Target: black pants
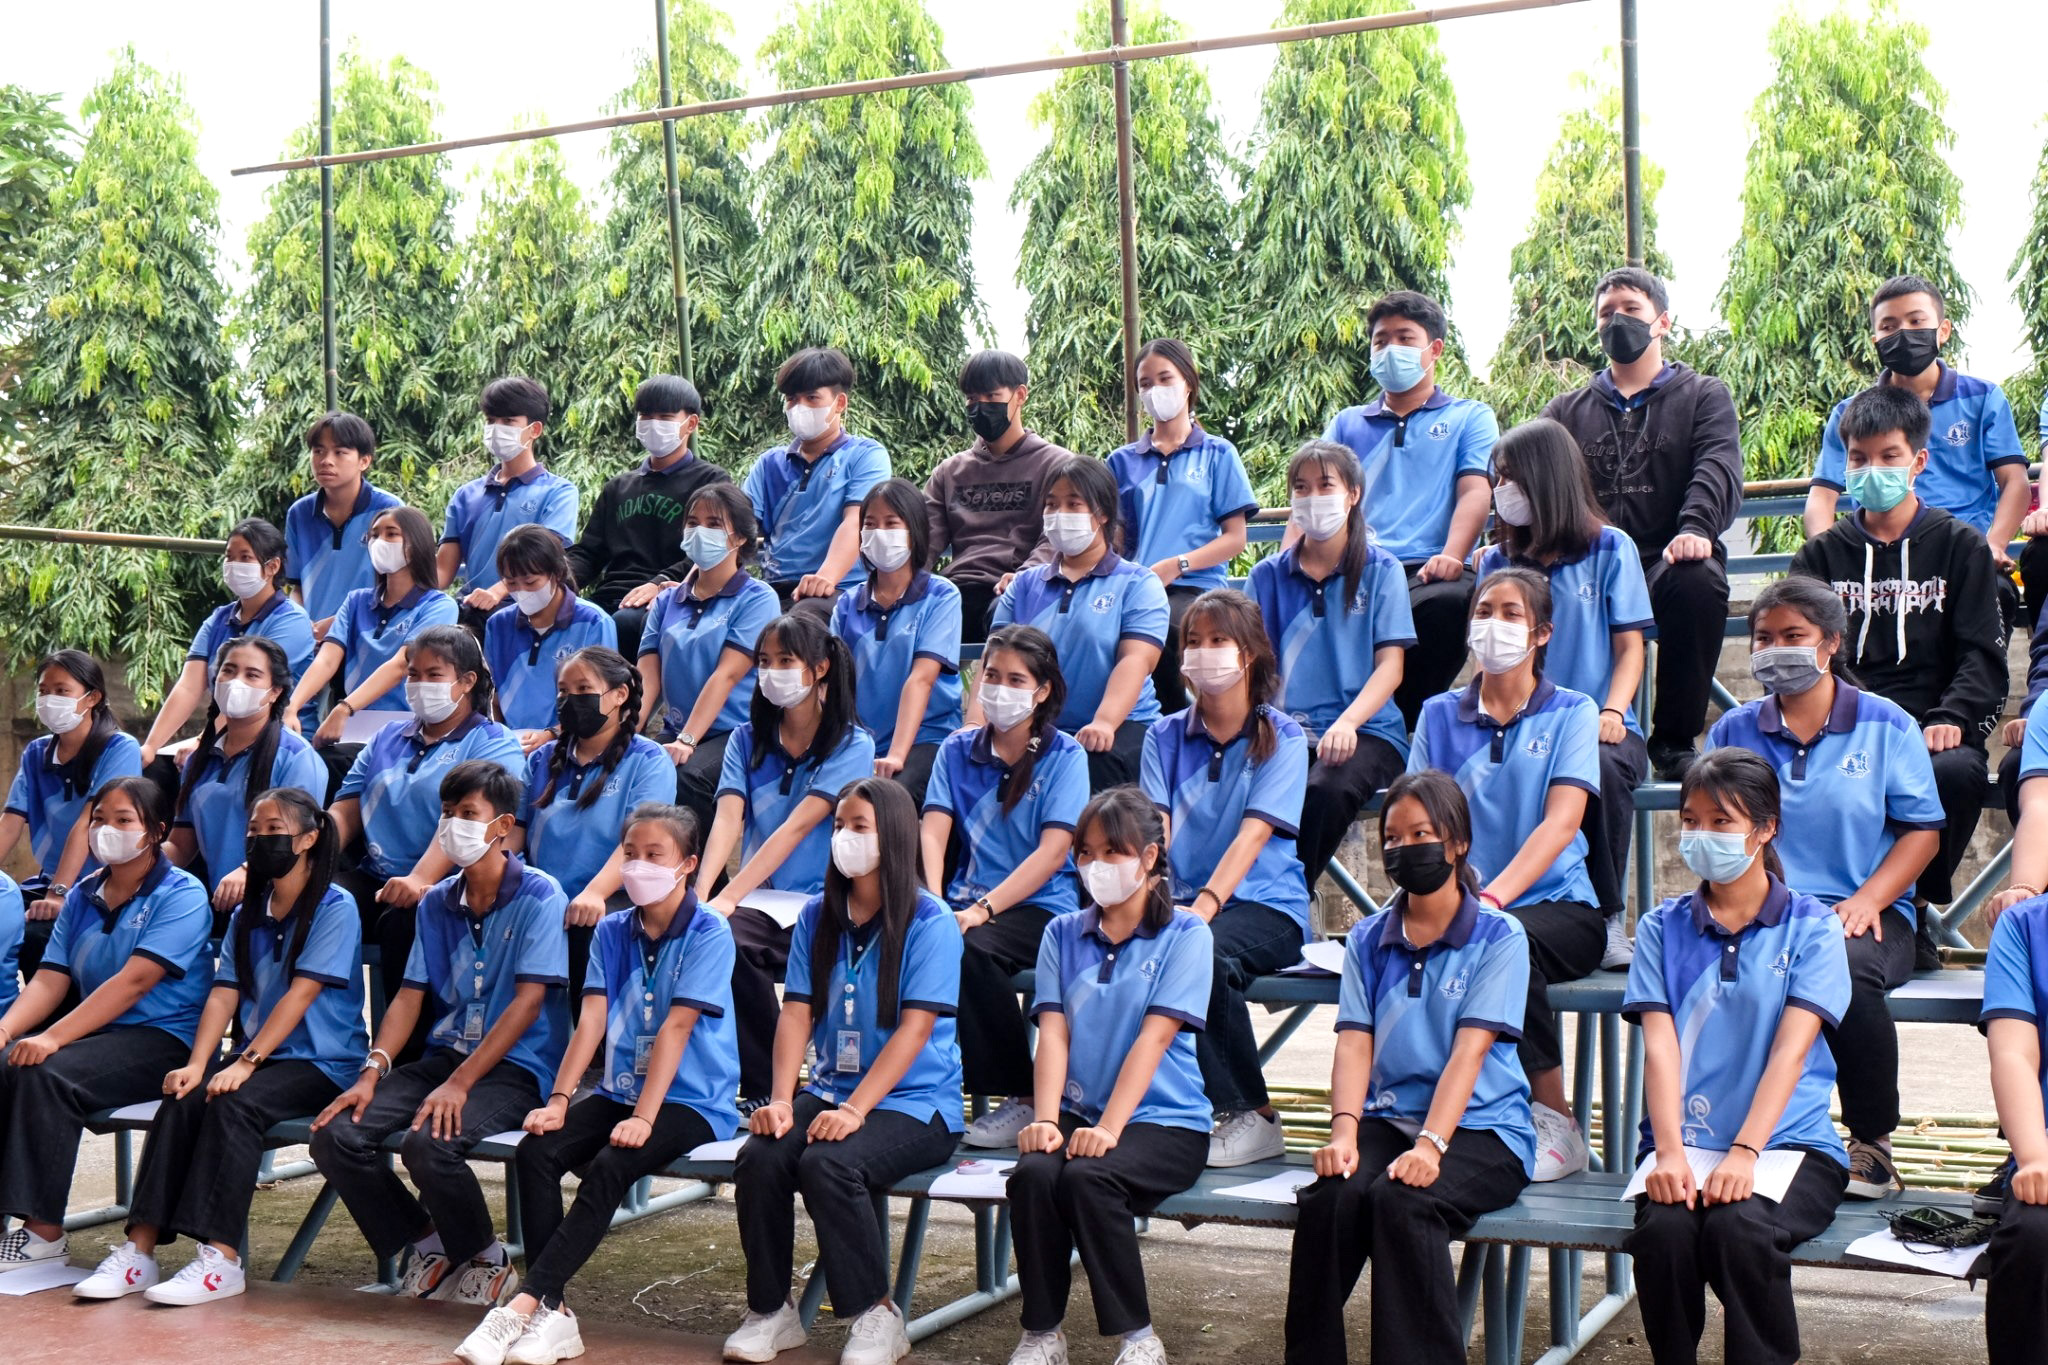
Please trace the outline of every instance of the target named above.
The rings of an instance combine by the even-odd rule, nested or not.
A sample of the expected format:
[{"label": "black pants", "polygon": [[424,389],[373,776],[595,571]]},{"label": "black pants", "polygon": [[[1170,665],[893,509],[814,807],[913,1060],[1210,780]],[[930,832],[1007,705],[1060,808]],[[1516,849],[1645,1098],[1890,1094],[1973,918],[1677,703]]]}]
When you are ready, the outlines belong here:
[{"label": "black pants", "polygon": [[1465,662],[1467,623],[1477,578],[1469,567],[1459,578],[1430,582],[1419,579],[1420,562],[1405,566],[1417,643],[1406,650],[1403,679],[1394,696],[1408,730],[1413,731],[1423,703],[1431,696],[1447,690]]},{"label": "black pants", "polygon": [[1723,554],[1717,541],[1714,555],[1706,560],[1666,563],[1660,552],[1645,558],[1643,566],[1657,632],[1654,701],[1648,721],[1651,743],[1680,749],[1694,746],[1705,729],[1712,684],[1721,656],[1730,592]]},{"label": "black pants", "polygon": [[[334,1188],[378,1257],[392,1256],[431,1231],[438,1232],[446,1255],[459,1265],[490,1249],[496,1238],[490,1211],[466,1156],[483,1139],[518,1127],[541,1101],[540,1087],[531,1071],[503,1060],[473,1086],[461,1114],[460,1134],[452,1138],[434,1138],[429,1126],[411,1130],[417,1108],[465,1059],[452,1049],[438,1048],[383,1078],[359,1122],[344,1112],[311,1137],[311,1155],[320,1172]],[[381,1157],[384,1140],[402,1132],[399,1155],[419,1192],[417,1198]]]},{"label": "black pants", "polygon": [[1987,789],[1988,761],[1986,750],[1967,740],[1956,748],[1929,755],[1933,767],[1937,798],[1943,808],[1946,824],[1940,832],[1939,851],[1919,877],[1916,896],[1934,905],[1946,905],[1954,899],[1953,875],[1966,854],[1980,818]]},{"label": "black pants", "polygon": [[1163,712],[1169,714],[1185,709],[1190,703],[1180,671],[1182,642],[1181,638],[1182,624],[1188,609],[1204,590],[1175,583],[1166,586],[1170,615],[1168,635],[1153,675],[1155,692]]},{"label": "black pants", "polygon": [[882,1302],[890,1290],[883,1229],[877,1222],[874,1198],[903,1177],[945,1163],[955,1151],[956,1138],[937,1115],[922,1124],[910,1116],[878,1108],[855,1133],[839,1142],[808,1142],[805,1135],[813,1119],[833,1106],[807,1091],[795,1098],[793,1127],[777,1141],[753,1136],[739,1151],[734,1182],[740,1238],[747,1266],[749,1310],[772,1314],[789,1299],[794,1257],[794,1198],[800,1191],[815,1232],[835,1316],[853,1317]]},{"label": "black pants", "polygon": [[[1100,1157],[1071,1158],[1065,1150],[1023,1155],[1007,1180],[1022,1298],[1022,1324],[1025,1331],[1048,1332],[1058,1329],[1066,1314],[1071,1283],[1071,1258],[1077,1248],[1091,1288],[1099,1332],[1107,1338],[1133,1331],[1152,1323],[1135,1220],[1194,1184],[1206,1164],[1210,1135],[1197,1130],[1134,1122],[1124,1128],[1115,1147]],[[1069,1136],[1087,1121],[1063,1111],[1057,1122]]]},{"label": "black pants", "polygon": [[994,581],[953,578],[952,582],[960,594],[963,642],[984,642],[990,630],[989,624],[997,597]]},{"label": "black pants", "polygon": [[[1998,788],[2009,820],[2016,830],[2020,817],[2019,791],[2021,766],[2023,759],[2023,746],[2015,746],[2007,750],[2000,760],[1997,771]],[[24,970],[24,981],[29,976]]]},{"label": "black pants", "polygon": [[1597,745],[1602,787],[1598,799],[1589,801],[1581,825],[1588,842],[1587,871],[1595,891],[1596,903],[1603,916],[1626,914],[1628,856],[1634,829],[1634,793],[1649,771],[1645,739],[1627,731],[1619,743]]},{"label": "black pants", "polygon": [[[281,1121],[315,1115],[340,1092],[340,1087],[312,1061],[288,1060],[268,1063],[252,1073],[238,1090],[209,1100],[204,1081],[180,1100],[163,1099],[148,1135],[137,1171],[127,1226],[155,1228],[159,1243],[168,1243],[180,1236],[237,1247],[247,1235],[249,1209],[269,1127]],[[208,1079],[231,1062],[222,1056],[207,1066]]]},{"label": "black pants", "polygon": [[648,610],[647,606],[628,608],[621,606],[607,608],[614,623],[619,652],[630,660],[637,660],[640,642],[644,632]]},{"label": "black pants", "polygon": [[[338,743],[316,747],[315,751],[325,764],[328,775],[328,784],[323,805],[332,807],[341,785],[365,745],[358,743]],[[401,713],[392,712],[392,716],[396,719]],[[311,742],[310,734],[307,739]]]},{"label": "black pants", "polygon": [[[378,902],[377,897],[388,880],[361,863],[345,860],[336,869],[335,882],[350,894],[357,903],[365,945],[374,944],[379,951],[378,978],[386,1004],[395,999],[403,985],[405,969],[416,933],[416,906],[402,906]],[[418,1060],[423,1054],[427,1035],[432,1023],[430,1006],[423,1009],[410,1038],[392,1061],[401,1066]]]},{"label": "black pants", "polygon": [[730,731],[724,731],[707,737],[693,750],[690,759],[677,767],[677,803],[695,814],[699,823],[698,843],[700,848],[708,835],[715,816],[717,790]]},{"label": "black pants", "polygon": [[1724,1308],[1724,1360],[1750,1365],[1792,1365],[1800,1355],[1789,1252],[1830,1225],[1847,1184],[1847,1171],[1828,1155],[1808,1151],[1781,1204],[1757,1195],[1732,1204],[1659,1204],[1638,1196],[1635,1226],[1623,1245],[1634,1257],[1645,1336],[1656,1365],[1691,1365],[1705,1324],[1705,1291],[1710,1285]]},{"label": "black pants", "polygon": [[939,747],[938,742],[922,742],[913,744],[907,754],[904,767],[892,779],[906,789],[912,798],[914,807],[921,812],[931,772]]},{"label": "black pants", "polygon": [[2024,598],[2024,619],[2030,629],[2037,629],[2042,618],[2041,610],[2044,601],[2048,601],[2048,537],[2034,536],[2027,539],[2018,561]]},{"label": "black pants", "polygon": [[1310,751],[1306,794],[1297,839],[1297,849],[1311,893],[1350,827],[1374,794],[1400,775],[1405,765],[1399,752],[1384,738],[1360,732],[1352,757],[1341,764],[1327,764]]},{"label": "black pants", "polygon": [[1899,911],[1889,907],[1881,912],[1882,943],[1870,932],[1846,940],[1852,999],[1838,1026],[1822,1030],[1837,1066],[1843,1121],[1852,1138],[1873,1143],[1889,1137],[1900,1121],[1898,1036],[1885,993],[1909,980],[1915,966],[1914,929]]},{"label": "black pants", "polygon": [[1126,720],[1116,730],[1112,747],[1108,751],[1087,753],[1090,792],[1094,795],[1119,785],[1136,785],[1140,780],[1143,742],[1150,725],[1146,722]]},{"label": "black pants", "polygon": [[760,1099],[769,1096],[773,1078],[772,1049],[780,1008],[775,988],[788,963],[791,930],[783,928],[763,912],[739,906],[728,921],[737,947],[732,978],[734,1013],[741,1069],[740,1093],[743,1098]]},{"label": "black pants", "polygon": [[1522,1036],[1517,1053],[1530,1076],[1562,1066],[1561,1042],[1556,1014],[1547,1001],[1548,985],[1581,979],[1597,969],[1605,950],[1605,924],[1597,908],[1576,902],[1551,901],[1509,907],[1507,913],[1519,920],[1525,928],[1530,956],[1530,973]]},{"label": "black pants", "polygon": [[783,612],[806,611],[828,620],[836,600],[836,595],[820,597],[795,598],[795,591],[801,580],[794,579],[770,584],[777,593]]},{"label": "black pants", "polygon": [[1989,1365],[2039,1365],[2044,1340],[2048,1340],[2048,1206],[2025,1204],[2009,1197],[1980,1269],[1988,1269],[1985,1309],[1985,1325]]},{"label": "black pants", "polygon": [[967,1093],[995,1097],[1030,1096],[1035,1092],[1029,1028],[1021,999],[1010,980],[1017,972],[1035,966],[1043,933],[1055,916],[1036,905],[1020,904],[965,933],[957,1030]]},{"label": "black pants", "polygon": [[[617,1147],[609,1141],[614,1127],[633,1114],[635,1107],[593,1094],[571,1105],[561,1128],[541,1136],[528,1135],[518,1147],[513,1169],[521,1198],[527,1278],[524,1288],[550,1307],[559,1307],[567,1282],[590,1258],[610,1227],[612,1217],[637,1181],[657,1172],[714,1136],[708,1121],[684,1103],[663,1103],[645,1143],[637,1148]],[[576,1200],[565,1219],[561,1178],[572,1169],[582,1172]]]},{"label": "black pants", "polygon": [[1352,1177],[1325,1177],[1296,1192],[1297,1215],[1285,1318],[1286,1360],[1291,1365],[1341,1365],[1348,1358],[1342,1310],[1369,1260],[1374,1268],[1371,1322],[1371,1358],[1375,1361],[1463,1361],[1466,1350],[1449,1246],[1483,1214],[1511,1205],[1529,1181],[1524,1163],[1490,1130],[1459,1128],[1451,1136],[1436,1182],[1420,1189],[1387,1178],[1385,1171],[1415,1141],[1384,1120],[1369,1120],[1359,1126],[1359,1165]]},{"label": "black pants", "polygon": [[107,1028],[65,1046],[38,1066],[13,1066],[0,1054],[0,1215],[60,1224],[65,1214],[85,1118],[102,1109],[140,1102],[161,1095],[164,1075],[189,1060],[190,1045],[167,1032],[150,1027]]},{"label": "black pants", "polygon": [[1253,1023],[1243,994],[1252,980],[1298,962],[1303,941],[1302,929],[1286,914],[1261,904],[1233,900],[1210,921],[1214,948],[1214,968],[1205,1029],[1197,1035],[1197,1055],[1209,1101],[1217,1113],[1233,1113],[1262,1108],[1268,1101]]}]

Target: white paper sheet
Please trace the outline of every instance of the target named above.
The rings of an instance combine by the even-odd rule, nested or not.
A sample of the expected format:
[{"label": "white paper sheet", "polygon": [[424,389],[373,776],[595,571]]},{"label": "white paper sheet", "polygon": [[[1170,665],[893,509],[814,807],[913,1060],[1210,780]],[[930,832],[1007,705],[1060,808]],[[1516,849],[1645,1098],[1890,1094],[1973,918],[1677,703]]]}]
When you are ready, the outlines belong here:
[{"label": "white paper sheet", "polygon": [[503,1132],[490,1135],[482,1141],[499,1145],[518,1146],[528,1134],[522,1129]]},{"label": "white paper sheet", "polygon": [[112,1111],[111,1118],[117,1121],[128,1122],[152,1122],[162,1101],[150,1100],[122,1107]]},{"label": "white paper sheet", "polygon": [[1956,1278],[1968,1278],[1972,1269],[1987,1248],[1983,1245],[1951,1250],[1904,1242],[1888,1229],[1862,1237],[1849,1245],[1846,1255]]},{"label": "white paper sheet", "polygon": [[1950,970],[1933,977],[1911,979],[1889,994],[1902,998],[1982,1001],[1984,992],[1985,977],[1982,971],[1962,971]]},{"label": "white paper sheet", "polygon": [[[1803,1159],[1803,1153],[1789,1150],[1768,1150],[1758,1158],[1754,1172],[1754,1194],[1778,1201],[1782,1200]],[[1703,1186],[1707,1178],[1726,1156],[1726,1152],[1688,1146],[1683,1149],[1694,1176],[1696,1185]],[[1620,1198],[1626,1201],[1645,1193],[1647,1180],[1657,1164],[1653,1155],[1640,1162],[1627,1188]]]},{"label": "white paper sheet", "polygon": [[811,898],[809,894],[768,888],[757,888],[738,903],[743,906],[754,909],[767,915],[783,928],[792,928],[804,906]]},{"label": "white paper sheet", "polygon": [[1282,969],[1281,974],[1316,976],[1341,976],[1346,944],[1341,939],[1311,942],[1303,946],[1301,961]]},{"label": "white paper sheet", "polygon": [[1017,1163],[1013,1160],[974,1159],[961,1163],[934,1180],[930,1188],[930,1195],[934,1198],[989,1200],[1004,1200],[1007,1196],[1006,1184],[1008,1175]]},{"label": "white paper sheet", "polygon": [[88,1268],[71,1265],[64,1261],[52,1261],[0,1274],[0,1295],[19,1296],[52,1288],[67,1287],[84,1280],[91,1272]]},{"label": "white paper sheet", "polygon": [[1298,1190],[1314,1182],[1317,1178],[1312,1169],[1299,1169],[1286,1172],[1242,1185],[1218,1188],[1212,1193],[1221,1196],[1291,1205],[1295,1203]]},{"label": "white paper sheet", "polygon": [[703,1144],[691,1150],[687,1159],[695,1161],[731,1161],[736,1159],[740,1149],[746,1142],[749,1136],[745,1131],[730,1139]]}]

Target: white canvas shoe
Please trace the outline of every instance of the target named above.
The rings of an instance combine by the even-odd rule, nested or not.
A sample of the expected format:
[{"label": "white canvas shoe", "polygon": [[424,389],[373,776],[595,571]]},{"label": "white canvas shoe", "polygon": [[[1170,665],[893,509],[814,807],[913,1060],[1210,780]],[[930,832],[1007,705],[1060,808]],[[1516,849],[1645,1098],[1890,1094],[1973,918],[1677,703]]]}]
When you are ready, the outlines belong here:
[{"label": "white canvas shoe", "polygon": [[152,1302],[172,1306],[192,1306],[243,1294],[246,1286],[246,1275],[243,1267],[225,1256],[209,1244],[201,1244],[193,1260],[170,1279],[145,1291],[145,1298]]},{"label": "white canvas shoe", "polygon": [[139,1252],[131,1241],[126,1241],[107,1256],[90,1276],[73,1287],[75,1297],[94,1300],[111,1300],[147,1290],[159,1283],[160,1273],[154,1255]]},{"label": "white canvas shoe", "polygon": [[1007,1148],[1015,1144],[1021,1131],[1035,1121],[1035,1110],[1031,1102],[1020,1098],[1012,1097],[967,1125],[962,1140],[964,1145],[979,1149]]},{"label": "white canvas shoe", "polygon": [[1263,1160],[1282,1158],[1285,1154],[1285,1137],[1277,1115],[1269,1118],[1254,1110],[1219,1116],[1211,1140],[1207,1166],[1214,1168],[1236,1167]]},{"label": "white canvas shoe", "polygon": [[0,1237],[0,1273],[52,1261],[65,1261],[68,1257],[68,1239],[62,1235],[54,1241],[42,1241],[24,1227],[18,1227]]}]

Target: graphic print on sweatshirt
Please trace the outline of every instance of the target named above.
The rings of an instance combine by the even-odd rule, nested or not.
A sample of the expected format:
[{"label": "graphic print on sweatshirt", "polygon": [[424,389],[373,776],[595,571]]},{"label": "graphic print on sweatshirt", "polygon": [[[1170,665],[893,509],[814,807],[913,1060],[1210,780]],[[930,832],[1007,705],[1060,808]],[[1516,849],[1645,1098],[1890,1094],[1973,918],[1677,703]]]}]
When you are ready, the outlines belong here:
[{"label": "graphic print on sweatshirt", "polygon": [[1910,614],[1929,611],[1941,613],[1946,611],[1948,582],[1946,576],[1936,575],[1925,579],[1874,578],[1868,583],[1869,597],[1865,595],[1866,584],[1861,578],[1832,580],[1831,587],[1842,599],[1848,614]]},{"label": "graphic print on sweatshirt", "polygon": [[952,500],[961,509],[977,515],[997,515],[1021,513],[1033,508],[1036,485],[1032,479],[1010,482],[957,485],[952,492]]}]

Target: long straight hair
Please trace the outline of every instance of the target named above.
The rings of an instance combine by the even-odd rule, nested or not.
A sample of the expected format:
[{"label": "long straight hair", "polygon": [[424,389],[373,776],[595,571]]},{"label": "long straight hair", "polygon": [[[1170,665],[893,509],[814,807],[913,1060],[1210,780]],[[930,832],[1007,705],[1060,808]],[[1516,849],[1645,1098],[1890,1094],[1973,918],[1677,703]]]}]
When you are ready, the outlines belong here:
[{"label": "long straight hair", "polygon": [[[863,518],[876,507],[885,507],[894,512],[903,523],[907,534],[909,557],[906,566],[914,575],[930,567],[930,537],[925,495],[918,485],[900,477],[891,477],[874,486],[860,504]],[[867,563],[864,552],[861,559]]]},{"label": "long straight hair", "polygon": [[1093,832],[1100,842],[1116,852],[1129,854],[1142,861],[1145,846],[1152,845],[1158,848],[1157,862],[1144,871],[1148,887],[1140,928],[1156,933],[1171,921],[1174,911],[1168,856],[1167,833],[1162,815],[1137,787],[1123,784],[1100,793],[1087,803],[1076,823],[1075,845],[1077,849]]},{"label": "long straight hair", "polygon": [[261,518],[247,518],[237,523],[229,533],[229,540],[241,538],[256,557],[259,567],[273,560],[279,561],[279,568],[274,575],[266,575],[266,585],[275,588],[284,571],[283,567],[287,554],[287,545],[284,535],[273,523]]},{"label": "long straight hair", "polygon": [[[373,516],[370,528],[373,535],[380,523],[390,519],[400,530],[406,557],[406,567],[416,586],[432,591],[437,580],[436,547],[431,524],[423,513],[409,506],[385,508]],[[389,576],[380,573],[375,575],[379,604]]]},{"label": "long straight hair", "polygon": [[1531,562],[1569,561],[1582,558],[1591,550],[1607,520],[1597,500],[1583,453],[1568,429],[1554,420],[1538,418],[1510,429],[1495,446],[1492,459],[1500,481],[1511,481],[1526,495],[1531,511],[1530,525],[1521,528],[1502,521],[1496,526],[1496,540],[1512,558]]},{"label": "long straight hair", "polygon": [[[877,1021],[884,1029],[894,1029],[898,1023],[901,968],[908,931],[920,900],[918,830],[916,807],[906,789],[892,779],[869,777],[850,782],[838,795],[834,809],[850,800],[865,800],[873,809],[880,856],[878,872],[881,882],[881,961],[879,967]],[[836,861],[829,861],[824,882],[822,911],[813,932],[811,966],[814,999],[825,991],[839,955],[843,921],[847,919],[851,880],[839,870]]]},{"label": "long straight hair", "polygon": [[1724,810],[1740,813],[1759,826],[1768,823],[1773,826],[1773,837],[1761,849],[1766,871],[1783,881],[1784,871],[1775,847],[1778,837],[1784,832],[1781,820],[1781,790],[1777,774],[1770,764],[1755,753],[1729,745],[1713,750],[1691,764],[1681,782],[1680,806],[1694,794],[1703,794]]},{"label": "long straight hair", "polygon": [[[823,618],[813,613],[798,611],[783,615],[763,628],[755,647],[754,662],[758,671],[772,642],[791,653],[816,675],[821,666],[827,669],[815,684],[819,692],[820,724],[804,761],[816,764],[831,756],[857,723],[854,664],[848,646],[831,631]],[[776,743],[784,709],[770,701],[757,682],[750,707],[749,718],[754,737],[749,767],[760,768],[772,743]]]},{"label": "long straight hair", "polygon": [[[637,733],[630,718],[639,716],[644,682],[638,669],[627,662],[617,650],[601,646],[588,646],[568,656],[557,671],[557,676],[572,665],[581,664],[591,669],[607,691],[623,686],[627,689],[626,699],[615,715],[615,732],[598,759],[603,779],[608,779],[622,761]],[[576,742],[563,733],[555,742],[540,795],[535,802],[536,809],[547,807],[560,780],[575,763]],[[603,793],[607,780],[587,781],[576,803],[576,810],[588,809]]]},{"label": "long straight hair", "polygon": [[[308,879],[290,913],[291,927],[290,943],[280,962],[288,980],[308,937],[317,911],[333,881],[339,849],[338,831],[333,818],[306,793],[296,788],[279,787],[263,790],[249,802],[251,811],[265,800],[276,805],[288,823],[295,825],[294,836],[317,830],[316,842],[302,855],[308,863]],[[273,880],[250,872],[243,900],[235,913],[231,931],[234,937],[240,997],[246,1001],[254,991],[254,974],[251,965],[253,931],[267,916]]]},{"label": "long straight hair", "polygon": [[[244,810],[252,807],[257,797],[272,786],[272,774],[285,717],[290,710],[294,681],[285,652],[274,640],[260,636],[239,636],[225,643],[215,657],[215,668],[238,650],[252,649],[263,655],[268,673],[278,690],[265,723],[248,750],[249,764],[244,790]],[[227,760],[218,752],[221,710],[209,691],[208,711],[196,744],[186,762],[176,802],[176,813],[184,815],[194,792],[205,779],[208,769],[217,761],[225,767]]]},{"label": "long straight hair", "polygon": [[477,638],[472,632],[458,625],[436,625],[420,630],[408,643],[408,653],[415,658],[422,654],[431,654],[450,666],[459,677],[462,673],[473,673],[476,680],[466,697],[471,709],[487,716],[494,683]]},{"label": "long straight hair", "polygon": [[1305,442],[1290,459],[1285,473],[1290,492],[1297,474],[1312,468],[1318,473],[1334,473],[1350,492],[1362,495],[1349,511],[1345,528],[1348,539],[1339,565],[1345,581],[1344,609],[1348,611],[1357,596],[1370,546],[1370,537],[1364,511],[1362,471],[1355,453],[1340,443],[1318,439]]},{"label": "long straight hair", "polygon": [[1206,591],[1190,605],[1182,621],[1182,654],[1197,630],[1206,627],[1226,635],[1238,646],[1246,673],[1251,705],[1252,736],[1248,755],[1253,763],[1262,763],[1273,755],[1277,746],[1277,732],[1270,705],[1279,688],[1279,669],[1258,605],[1242,592],[1227,587]]},{"label": "long straight hair", "polygon": [[[1388,812],[1402,799],[1414,799],[1422,808],[1431,825],[1446,845],[1446,856],[1451,860],[1458,884],[1474,895],[1480,890],[1480,881],[1469,860],[1472,837],[1469,804],[1463,791],[1449,774],[1439,770],[1431,769],[1401,774],[1388,785],[1378,818],[1379,833],[1384,847]],[[1453,857],[1449,848],[1452,844],[1463,844],[1466,852]]]},{"label": "long straight hair", "polygon": [[109,700],[103,669],[90,655],[76,649],[60,648],[44,656],[37,665],[36,675],[53,668],[67,675],[88,693],[96,693],[99,697],[90,714],[90,728],[81,749],[64,768],[66,790],[83,793],[89,785],[91,776],[106,745],[120,728]]},{"label": "long straight hair", "polygon": [[1036,707],[1030,719],[1033,734],[1020,761],[1006,773],[1000,788],[1002,813],[1008,815],[1031,787],[1036,764],[1057,733],[1057,719],[1065,706],[1067,687],[1060,671],[1056,645],[1044,631],[1032,626],[1012,625],[993,631],[983,647],[983,664],[998,650],[1013,653],[1038,683],[1049,687],[1048,697]]}]

